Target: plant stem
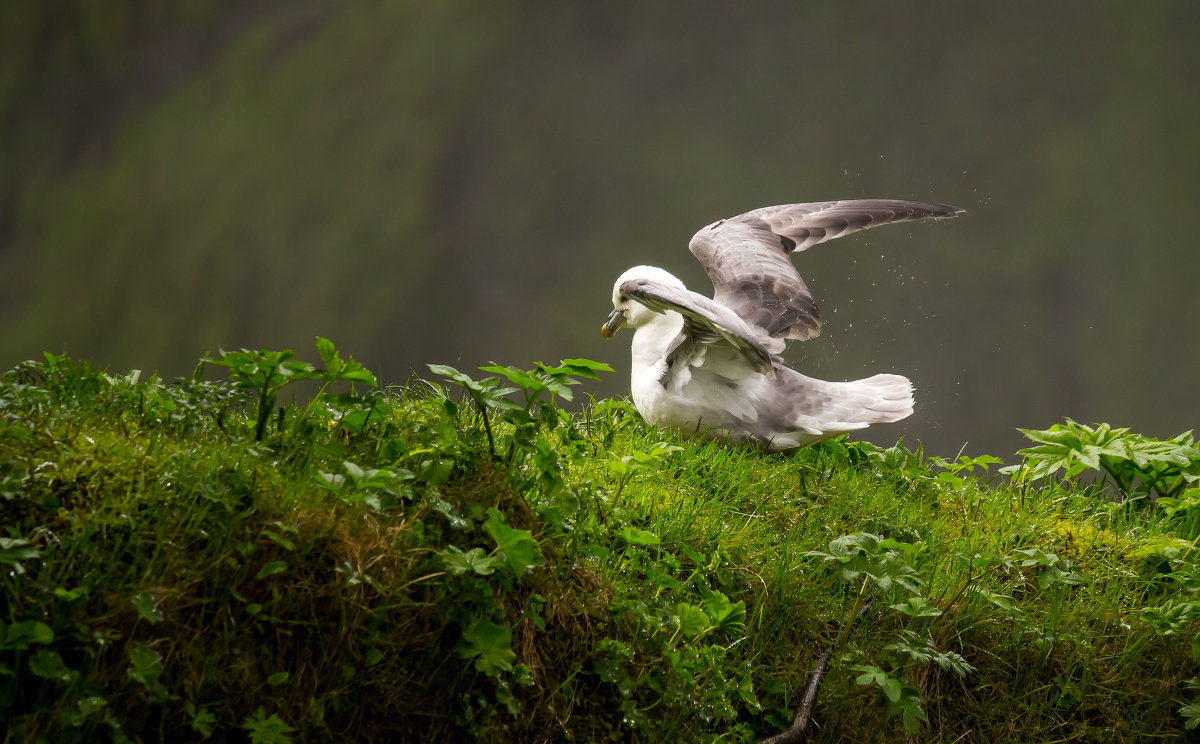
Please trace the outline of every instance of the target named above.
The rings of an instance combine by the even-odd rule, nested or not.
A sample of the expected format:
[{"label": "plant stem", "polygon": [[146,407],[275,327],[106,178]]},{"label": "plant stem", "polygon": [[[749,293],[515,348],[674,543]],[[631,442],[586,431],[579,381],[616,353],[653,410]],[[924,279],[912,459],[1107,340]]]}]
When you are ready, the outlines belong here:
[{"label": "plant stem", "polygon": [[802,744],[806,739],[807,727],[814,709],[821,681],[829,663],[835,652],[840,653],[854,623],[871,608],[873,599],[864,602],[863,598],[868,581],[865,577],[853,607],[847,614],[835,642],[824,649],[815,663],[793,721],[792,725],[788,730],[763,740],[758,744]]},{"label": "plant stem", "polygon": [[273,396],[269,396],[269,384],[264,384],[260,391],[258,410],[256,423],[255,438],[255,442],[261,442],[264,434],[266,425],[269,418],[271,409],[273,408],[274,400]]},{"label": "plant stem", "polygon": [[476,404],[480,411],[483,418],[485,430],[489,444],[489,451],[494,462],[497,458],[494,440],[486,405],[482,400],[476,398]]}]

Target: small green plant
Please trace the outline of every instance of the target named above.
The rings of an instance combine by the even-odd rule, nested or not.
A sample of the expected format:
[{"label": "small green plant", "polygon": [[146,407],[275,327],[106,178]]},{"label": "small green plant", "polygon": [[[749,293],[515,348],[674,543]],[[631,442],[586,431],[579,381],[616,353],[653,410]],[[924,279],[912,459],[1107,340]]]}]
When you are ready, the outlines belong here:
[{"label": "small green plant", "polygon": [[941,468],[944,472],[939,473],[935,478],[935,482],[957,490],[963,489],[966,484],[964,476],[974,474],[977,468],[982,472],[986,472],[992,464],[1002,464],[1002,459],[986,454],[975,457],[960,455],[957,461],[948,461],[940,457],[932,457],[929,461],[931,465]]},{"label": "small green plant", "polygon": [[1043,590],[1056,583],[1074,586],[1084,584],[1084,577],[1074,567],[1070,560],[1061,558],[1053,553],[1049,553],[1037,548],[1021,549],[1015,551],[1026,556],[1024,560],[1020,561],[1020,565],[1024,567],[1038,566],[1037,585]]},{"label": "small green plant", "polygon": [[361,383],[373,386],[377,385],[376,377],[351,357],[347,360],[343,360],[333,343],[327,339],[317,336],[317,348],[326,366],[324,371],[308,363],[296,360],[293,350],[271,351],[264,349],[256,351],[244,349],[232,352],[220,351],[221,359],[205,357],[197,371],[197,378],[202,372],[204,364],[227,368],[234,386],[254,393],[256,398],[255,441],[262,441],[269,419],[275,410],[279,394],[284,387],[299,380],[316,380],[322,383],[319,393],[311,399],[301,416],[306,419],[317,401],[323,398],[329,386],[337,382]]},{"label": "small green plant", "polygon": [[316,474],[316,483],[335,493],[346,503],[362,501],[376,511],[397,506],[413,496],[410,483],[416,476],[411,471],[401,468],[364,468],[348,460],[342,462],[343,473],[332,473],[320,471]]},{"label": "small green plant", "polygon": [[1046,430],[1018,429],[1027,437],[1035,442],[1037,446],[1020,450],[1024,463],[1003,470],[1023,482],[1037,481],[1063,471],[1066,478],[1073,478],[1087,469],[1103,472],[1126,499],[1147,497],[1153,492],[1162,497],[1176,498],[1189,484],[1200,480],[1200,451],[1189,431],[1169,440],[1160,440],[1133,433],[1126,428],[1113,428],[1106,424],[1098,424],[1093,428],[1068,419],[1062,424],[1056,424]]},{"label": "small green plant", "polygon": [[[483,371],[499,373],[516,387],[506,386],[500,377],[489,377],[478,380],[448,365],[430,364],[428,369],[465,389],[482,418],[493,460],[497,457],[496,439],[489,411],[494,411],[513,427],[508,460],[512,459],[517,450],[527,451],[532,448],[539,421],[549,429],[554,429],[560,423],[560,413],[554,404],[555,397],[573,400],[572,386],[579,384],[578,377],[599,379],[598,372],[613,370],[608,365],[585,359],[564,359],[555,368],[538,362],[532,370],[522,370],[512,366],[490,365],[479,368]],[[507,396],[519,392],[524,400],[518,403]]]},{"label": "small green plant", "polygon": [[[888,593],[901,588],[908,593],[901,602],[890,605],[891,609],[915,619],[941,616],[942,611],[929,603],[920,593],[925,582],[904,557],[915,552],[915,546],[889,538],[885,539],[867,532],[838,537],[830,543],[828,552],[812,551],[806,554],[836,566],[840,581],[849,583],[858,582],[858,591],[844,617],[841,631],[833,647],[835,654],[840,652],[847,642],[850,628],[863,607],[868,587],[872,585],[877,592]],[[886,717],[898,716],[905,730],[914,734],[919,731],[922,723],[927,720],[918,691],[902,682],[900,678],[894,676],[904,665],[897,665],[891,674],[873,663],[851,666],[852,671],[861,672],[856,679],[858,686],[877,685],[886,703]],[[884,650],[908,649],[904,639]]]},{"label": "small green plant", "polygon": [[609,470],[618,477],[618,485],[612,497],[612,505],[614,509],[618,503],[622,493],[632,478],[639,472],[657,465],[664,459],[675,452],[682,451],[681,447],[663,442],[657,442],[644,451],[637,451],[624,455],[609,454],[609,458],[606,464]]},{"label": "small green plant", "polygon": [[254,351],[244,349],[236,352],[221,351],[221,359],[206,358],[202,361],[210,365],[228,368],[231,380],[235,386],[248,391],[253,391],[256,397],[255,441],[262,441],[270,417],[274,411],[279,393],[283,387],[297,380],[314,378],[318,371],[310,364],[295,360],[293,350],[273,351],[264,350]]},{"label": "small green plant", "polygon": [[263,707],[259,707],[252,715],[247,717],[242,726],[249,734],[251,744],[291,744],[292,738],[288,735],[295,732],[294,728],[288,725],[275,714],[267,716]]},{"label": "small green plant", "polygon": [[[1200,694],[1193,699],[1191,703],[1182,707],[1179,713],[1185,722],[1185,728],[1190,731],[1200,727]],[[1195,692],[1200,691],[1200,678],[1191,678],[1186,681],[1186,686],[1188,690]]]},{"label": "small green plant", "polygon": [[898,679],[874,665],[854,665],[850,670],[860,672],[855,681],[860,686],[877,685],[887,704],[886,713],[889,717],[899,716],[905,730],[912,735],[919,733],[923,722],[927,722],[928,718],[922,707],[922,702],[918,691],[905,685]]}]

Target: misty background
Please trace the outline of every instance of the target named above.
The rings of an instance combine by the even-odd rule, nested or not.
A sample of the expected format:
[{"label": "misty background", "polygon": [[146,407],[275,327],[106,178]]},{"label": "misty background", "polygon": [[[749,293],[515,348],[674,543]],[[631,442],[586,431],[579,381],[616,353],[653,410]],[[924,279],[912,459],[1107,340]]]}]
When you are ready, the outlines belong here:
[{"label": "misty background", "polygon": [[615,278],[633,263],[659,264],[706,294],[712,287],[686,247],[692,233],[713,221],[765,205],[846,198],[905,198],[954,204],[970,213],[951,222],[892,225],[826,244],[794,257],[826,318],[820,339],[792,346],[786,358],[805,374],[838,381],[894,371],[914,380],[918,410],[902,424],[873,427],[864,437],[952,456],[962,447],[1007,458],[1026,442],[1014,427],[1044,428],[1069,416],[1167,438],[1198,425],[1200,355],[1200,208],[1200,5],[1193,2],[639,3],[318,2],[314,0],[59,3],[18,0],[0,5],[0,368],[58,350],[120,373],[135,368],[169,377],[190,373],[200,355],[223,348],[294,348],[301,359],[318,361],[312,338],[326,335],[390,384],[404,384],[434,361],[469,370],[492,361],[524,367],[574,356],[609,362],[617,371],[581,389],[599,396],[628,395],[629,332],[601,340]]}]

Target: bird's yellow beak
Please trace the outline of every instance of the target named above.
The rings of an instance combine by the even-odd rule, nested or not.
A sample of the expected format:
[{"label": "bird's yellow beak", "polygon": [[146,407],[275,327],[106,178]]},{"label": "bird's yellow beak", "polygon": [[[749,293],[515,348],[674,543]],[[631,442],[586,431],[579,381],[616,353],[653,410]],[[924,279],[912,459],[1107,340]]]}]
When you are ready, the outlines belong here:
[{"label": "bird's yellow beak", "polygon": [[626,321],[624,310],[619,308],[615,308],[602,326],[601,331],[602,336],[607,339],[611,337]]}]

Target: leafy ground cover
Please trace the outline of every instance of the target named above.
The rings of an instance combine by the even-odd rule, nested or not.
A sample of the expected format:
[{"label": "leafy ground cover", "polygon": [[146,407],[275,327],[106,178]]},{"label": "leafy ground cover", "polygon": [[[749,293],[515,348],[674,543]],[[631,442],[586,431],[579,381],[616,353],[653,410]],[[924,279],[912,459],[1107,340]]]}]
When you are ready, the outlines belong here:
[{"label": "leafy ground cover", "polygon": [[291,351],[237,351],[204,358],[194,377],[170,382],[135,372],[115,376],[54,353],[9,371],[0,382],[0,709],[8,742],[135,741],[755,741],[788,728],[815,657],[832,644],[809,741],[1131,741],[1180,736],[1200,721],[1196,692],[1200,574],[1200,453],[1189,434],[1162,442],[1115,428],[1071,423],[1026,432],[1034,442],[1000,477],[990,455],[945,459],[838,439],[781,456],[712,442],[681,441],[646,425],[625,401],[580,401],[578,384],[609,370],[580,358],[526,369],[496,365],[470,372],[431,364],[431,382],[382,391],[369,371],[319,338],[320,365],[299,361]]}]

